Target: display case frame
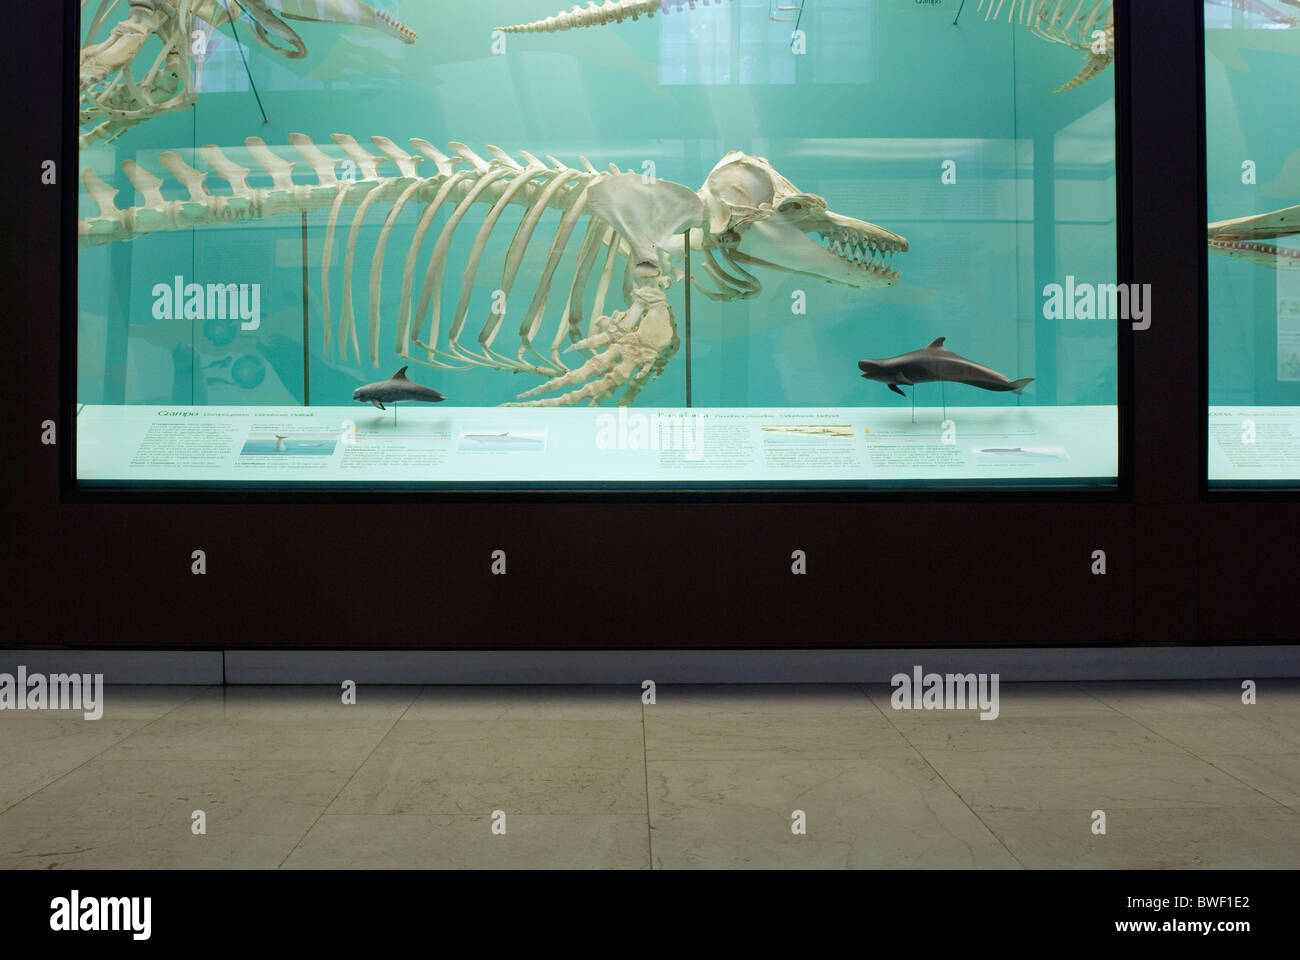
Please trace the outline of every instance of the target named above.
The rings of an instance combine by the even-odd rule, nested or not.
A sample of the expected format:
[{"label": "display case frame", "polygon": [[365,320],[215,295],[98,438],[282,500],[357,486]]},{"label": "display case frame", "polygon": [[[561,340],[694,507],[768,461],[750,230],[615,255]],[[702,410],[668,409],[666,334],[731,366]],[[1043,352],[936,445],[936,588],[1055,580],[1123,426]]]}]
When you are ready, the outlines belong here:
[{"label": "display case frame", "polygon": [[[24,278],[12,304],[11,346],[0,357],[12,404],[4,425],[14,457],[4,477],[15,561],[2,591],[11,626],[10,646],[114,649],[765,650],[1086,647],[1121,652],[1127,646],[1294,641],[1296,632],[1284,604],[1291,569],[1260,544],[1261,531],[1294,529],[1294,508],[1256,495],[1236,504],[1204,489],[1204,100],[1187,97],[1204,59],[1203,26],[1184,15],[1186,3],[1117,1],[1122,56],[1117,68],[1121,274],[1157,290],[1154,324],[1144,332],[1120,331],[1121,483],[1109,491],[619,491],[482,494],[203,493],[81,491],[72,480],[73,397],[58,385],[76,378],[67,336],[69,297],[51,298],[75,261],[75,239],[58,226],[75,218],[75,177],[60,177],[63,219],[51,215],[52,188],[25,188],[14,228],[0,239],[10,275]],[[25,130],[14,147],[15,167],[35,180],[43,160],[59,155],[63,172],[77,170],[64,93],[76,80],[76,28],[62,16],[67,4],[35,7],[16,23],[15,57],[37,76],[61,37],[63,89],[6,90],[4,108],[11,127]],[[1248,583],[1272,602],[1243,612],[1236,591]],[[490,575],[489,554],[499,547],[510,553],[509,576]],[[207,575],[193,576],[190,556],[198,547],[208,551]],[[40,444],[38,425],[57,423],[58,444]],[[794,549],[807,551],[807,575],[791,575]],[[1110,559],[1106,575],[1093,574],[1092,554],[1100,548]]]},{"label": "display case frame", "polygon": [[[1198,266],[1201,308],[1198,317],[1198,337],[1200,345],[1200,406],[1203,428],[1200,432],[1199,497],[1209,503],[1294,502],[1300,499],[1300,481],[1263,480],[1253,481],[1215,481],[1210,478],[1210,454],[1209,425],[1211,406],[1211,379],[1210,261],[1208,247],[1203,244],[1199,254]],[[1207,52],[1204,40],[1206,31],[1204,3],[1196,3],[1197,32],[1202,39],[1197,51],[1197,101],[1205,106],[1198,114],[1198,138],[1202,148],[1198,156],[1200,184],[1198,194],[1201,219],[1209,224],[1209,180],[1208,161],[1209,107],[1206,88],[1206,74]]]},{"label": "display case frame", "polygon": [[[1128,321],[1118,321],[1116,343],[1117,412],[1117,474],[1113,481],[1067,480],[981,480],[866,481],[779,483],[773,486],[720,482],[656,484],[601,481],[543,484],[521,488],[518,484],[468,483],[456,487],[354,482],[347,486],[279,483],[262,487],[212,481],[190,485],[174,482],[86,483],[77,479],[77,296],[62,298],[60,353],[61,412],[69,440],[61,446],[61,498],[68,503],[171,504],[232,503],[546,503],[823,503],[870,502],[1125,503],[1133,496],[1133,355]],[[1114,67],[1116,218],[1116,283],[1133,283],[1130,174],[1131,152],[1127,57],[1120,56]],[[77,290],[76,228],[79,184],[75,178],[62,178],[64,239],[60,285],[63,290]],[[70,96],[63,105],[65,129],[62,166],[66,170],[78,170],[76,101]],[[79,34],[75,23],[68,27],[69,50],[65,51],[65,76],[76,77]],[[1129,5],[1122,0],[1115,5],[1118,35],[1125,36]],[[77,5],[67,0],[70,12]]]}]

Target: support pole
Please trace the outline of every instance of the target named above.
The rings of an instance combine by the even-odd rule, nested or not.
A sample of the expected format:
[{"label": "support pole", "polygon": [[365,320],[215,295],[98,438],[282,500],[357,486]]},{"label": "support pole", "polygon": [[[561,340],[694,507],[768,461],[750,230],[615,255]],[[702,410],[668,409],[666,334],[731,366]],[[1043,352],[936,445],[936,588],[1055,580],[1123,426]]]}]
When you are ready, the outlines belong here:
[{"label": "support pole", "polygon": [[692,405],[692,339],[691,316],[691,271],[690,228],[684,233],[685,243],[685,309],[684,324],[685,346],[685,376],[686,380],[685,395],[685,406],[689,409]]}]

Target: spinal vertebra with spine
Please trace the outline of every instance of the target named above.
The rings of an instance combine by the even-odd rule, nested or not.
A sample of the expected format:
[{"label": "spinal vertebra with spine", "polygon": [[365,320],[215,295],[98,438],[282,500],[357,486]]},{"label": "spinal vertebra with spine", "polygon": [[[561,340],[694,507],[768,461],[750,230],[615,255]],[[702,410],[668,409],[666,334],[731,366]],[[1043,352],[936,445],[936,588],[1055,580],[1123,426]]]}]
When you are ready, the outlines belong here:
[{"label": "spinal vertebra with spine", "polygon": [[[657,12],[667,14],[686,7],[694,10],[698,2],[707,8],[710,0],[606,0],[601,5],[590,0],[585,8],[577,5],[568,11],[562,11],[554,16],[528,23],[496,28],[508,33],[541,32],[556,32],[620,22],[626,19],[636,20],[643,15],[651,19]],[[720,7],[724,0],[715,0]]]},{"label": "spinal vertebra with spine", "polygon": [[1098,75],[1113,63],[1115,56],[1115,30],[1112,0],[980,0],[979,9],[985,11],[986,20],[997,19],[1006,7],[1009,21],[1016,20],[1038,37],[1089,54],[1086,63],[1076,76],[1055,92],[1062,92],[1080,87]]},{"label": "spinal vertebra with spine", "polygon": [[[985,20],[999,19],[1003,10],[1007,10],[1009,22],[1016,20],[1041,38],[1088,53],[1088,60],[1083,69],[1057,92],[1078,88],[1095,77],[1115,60],[1115,30],[1111,0],[980,0],[979,9],[985,12]],[[496,28],[508,33],[560,32],[638,19],[688,8],[694,10],[698,5],[709,7],[709,0],[607,0],[600,4],[590,0],[585,7],[575,5],[572,9],[541,20]],[[713,0],[720,7],[725,0]]]},{"label": "spinal vertebra with spine", "polygon": [[[637,173],[597,171],[584,157],[580,169],[520,151],[521,163],[494,146],[489,162],[458,142],[449,157],[424,140],[412,139],[413,156],[383,136],[371,138],[381,155],[371,154],[351,137],[335,134],[334,141],[358,173],[356,180],[338,179],[338,163],[303,134],[288,139],[315,176],[315,184],[295,183],[292,163],[254,137],[245,141],[249,157],[272,182],[269,188],[249,187],[250,170],[213,145],[197,151],[208,168],[231,187],[229,195],[214,194],[206,185],[207,175],[170,150],[158,159],[188,193],[188,199],[166,199],[163,180],[128,159],[122,168],[145,202],[128,210],[117,209],[114,191],[88,168],[82,181],[100,213],[79,224],[80,243],[88,247],[154,233],[329,210],[320,275],[327,355],[333,337],[329,280],[335,237],[343,207],[355,207],[343,257],[342,308],[337,335],[340,355],[346,360],[348,343],[360,361],[353,302],[354,262],[362,225],[373,208],[387,209],[369,267],[368,352],[372,365],[380,366],[380,304],[386,249],[394,226],[408,205],[421,211],[404,259],[394,350],[405,360],[440,369],[462,369],[469,365],[535,373],[551,378],[520,398],[561,390],[560,396],[529,401],[535,406],[601,402],[622,390],[618,403],[630,403],[663,369],[678,348],[676,325],[664,292],[683,275],[687,230],[704,272],[690,278],[703,295],[722,302],[756,297],[763,287],[747,268],[756,265],[856,288],[887,287],[898,280],[891,256],[907,250],[907,240],[872,224],[831,213],[821,197],[799,191],[764,159],[732,151],[717,164],[700,191]],[[514,357],[492,349],[504,319],[508,299],[533,235],[548,210],[558,219],[544,265],[519,324],[519,345]],[[509,205],[524,207],[505,253],[503,274],[474,348],[461,342],[484,249]],[[475,204],[488,207],[474,238],[443,348],[440,344],[442,287],[453,236]],[[545,354],[535,345],[559,265],[573,237],[580,234],[574,271],[554,335]],[[422,246],[440,209],[448,214],[428,256],[418,300],[415,285]],[[602,312],[614,276],[619,276],[626,310]],[[583,328],[585,296],[593,274],[598,276],[589,323]],[[585,358],[572,370],[560,358],[566,344]],[[419,176],[417,166],[426,159],[436,168],[430,176]],[[397,176],[382,176],[379,166],[395,164]]]}]

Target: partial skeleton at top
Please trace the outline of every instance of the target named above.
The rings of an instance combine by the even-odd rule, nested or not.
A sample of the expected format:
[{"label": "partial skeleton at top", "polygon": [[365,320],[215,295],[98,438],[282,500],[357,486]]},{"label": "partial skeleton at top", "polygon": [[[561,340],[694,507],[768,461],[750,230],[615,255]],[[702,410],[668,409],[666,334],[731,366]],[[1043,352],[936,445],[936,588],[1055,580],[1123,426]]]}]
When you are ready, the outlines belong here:
[{"label": "partial skeleton at top", "polygon": [[[697,5],[709,7],[709,0],[607,0],[600,4],[590,0],[585,8],[576,4],[570,11],[562,11],[553,16],[528,23],[501,27],[496,29],[509,33],[538,32],[556,32],[621,22],[627,19],[635,21],[644,16],[651,19],[657,12],[666,14],[686,8],[694,10]],[[720,7],[725,0],[713,0]]]},{"label": "partial skeleton at top", "polygon": [[[160,114],[190,109],[197,100],[192,51],[196,36],[207,37],[218,28],[244,16],[252,25],[252,34],[269,49],[289,58],[306,57],[307,45],[286,20],[356,25],[374,28],[412,44],[418,35],[389,15],[358,0],[97,0],[81,0],[83,23],[88,23],[80,59],[80,146],[118,138],[130,128]],[[135,63],[147,43],[156,35],[162,47],[141,74]],[[126,15],[112,25],[103,41],[93,42],[119,13]]]},{"label": "partial skeleton at top", "polygon": [[[306,45],[294,30],[281,17],[294,20],[359,25],[377,29],[412,44],[419,36],[387,13],[377,10],[358,0],[230,0],[230,4],[237,10],[241,5],[253,22],[255,32],[261,42],[272,50],[290,58],[301,58],[307,54]],[[282,48],[272,41],[267,32],[291,44],[293,50]],[[225,5],[226,0],[215,0],[217,4]]]},{"label": "partial skeleton at top", "polygon": [[997,20],[1006,10],[1008,22],[1017,22],[1041,38],[1087,53],[1088,59],[1078,74],[1055,92],[1063,92],[1080,87],[1101,73],[1113,63],[1115,56],[1115,30],[1112,0],[980,0],[979,10],[984,11],[986,20]]},{"label": "partial skeleton at top", "polygon": [[1247,13],[1256,15],[1288,27],[1294,27],[1300,24],[1300,19],[1283,11],[1285,7],[1300,8],[1300,0],[1207,0],[1214,5],[1242,10]]},{"label": "partial skeleton at top", "polygon": [[[1088,61],[1077,76],[1060,88],[1059,92],[1082,86],[1107,68],[1114,61],[1115,37],[1112,0],[980,0],[979,9],[985,12],[986,20],[998,19],[1005,10],[1009,21],[1017,21],[1042,38],[1088,53]],[[638,19],[701,6],[709,6],[709,0],[606,0],[602,3],[589,0],[587,4],[536,21],[496,28],[507,33],[560,32]],[[1262,0],[1224,0],[1231,3],[1262,3]],[[1300,0],[1277,0],[1299,5]],[[731,0],[712,0],[719,6]]]}]

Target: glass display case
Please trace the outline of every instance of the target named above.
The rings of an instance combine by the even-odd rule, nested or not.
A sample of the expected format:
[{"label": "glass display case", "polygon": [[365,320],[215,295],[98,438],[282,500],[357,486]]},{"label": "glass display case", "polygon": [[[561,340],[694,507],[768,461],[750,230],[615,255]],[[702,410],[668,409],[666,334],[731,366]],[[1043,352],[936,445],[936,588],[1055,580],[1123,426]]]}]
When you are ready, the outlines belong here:
[{"label": "glass display case", "polygon": [[1300,269],[1300,140],[1300,106],[1278,92],[1300,76],[1300,9],[1286,2],[1227,3],[1220,0],[1205,3],[1205,61],[1208,233],[1208,481],[1211,488],[1267,488],[1300,486]]},{"label": "glass display case", "polygon": [[[1017,3],[887,0],[614,0],[557,13],[558,0],[508,0],[452,5],[405,0],[145,0],[128,5],[82,2],[76,347],[76,482],[90,488],[419,489],[1113,489],[1119,479],[1118,328],[1149,313],[1150,291],[1118,282],[1113,14],[1105,1],[1078,12]],[[1211,61],[1211,214],[1223,217],[1262,213],[1290,170],[1279,88],[1294,32],[1263,16],[1214,5],[1207,35],[1236,41],[1231,58]],[[1236,248],[1212,268],[1213,412],[1265,408],[1283,419],[1255,418],[1265,439],[1300,401],[1300,282]],[[1214,178],[1248,158],[1258,171],[1258,186]]]}]

